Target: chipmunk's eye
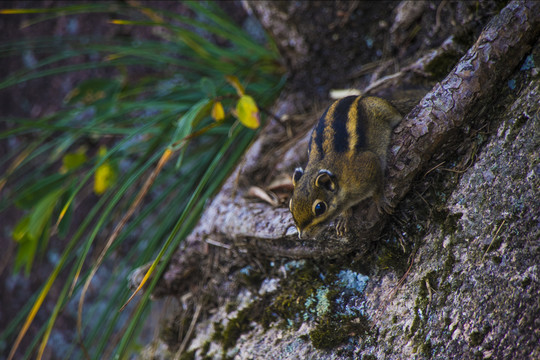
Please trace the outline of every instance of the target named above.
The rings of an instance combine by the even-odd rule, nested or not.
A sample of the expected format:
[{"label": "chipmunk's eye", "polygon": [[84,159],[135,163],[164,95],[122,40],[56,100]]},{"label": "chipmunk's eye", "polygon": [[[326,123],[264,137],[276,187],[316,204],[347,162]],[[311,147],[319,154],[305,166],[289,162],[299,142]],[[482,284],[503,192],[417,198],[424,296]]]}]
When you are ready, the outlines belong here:
[{"label": "chipmunk's eye", "polygon": [[322,201],[319,201],[314,205],[313,210],[314,214],[317,216],[319,216],[325,213],[327,208],[326,204]]}]

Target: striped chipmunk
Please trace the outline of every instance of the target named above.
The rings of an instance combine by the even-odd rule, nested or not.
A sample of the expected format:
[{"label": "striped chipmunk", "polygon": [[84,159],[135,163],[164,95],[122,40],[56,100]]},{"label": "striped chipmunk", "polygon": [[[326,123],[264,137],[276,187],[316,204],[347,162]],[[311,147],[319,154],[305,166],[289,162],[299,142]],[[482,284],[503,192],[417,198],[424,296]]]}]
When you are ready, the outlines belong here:
[{"label": "striped chipmunk", "polygon": [[334,102],[324,113],[312,131],[308,147],[308,162],[305,169],[296,168],[293,175],[294,190],[289,205],[300,238],[314,237],[329,223],[341,215],[336,224],[336,231],[340,236],[348,231],[348,222],[352,215],[352,207],[363,200],[371,197],[379,213],[392,211],[383,193],[384,175],[387,151],[392,129],[401,121],[402,116],[394,106],[387,101],[378,97],[348,96]]}]

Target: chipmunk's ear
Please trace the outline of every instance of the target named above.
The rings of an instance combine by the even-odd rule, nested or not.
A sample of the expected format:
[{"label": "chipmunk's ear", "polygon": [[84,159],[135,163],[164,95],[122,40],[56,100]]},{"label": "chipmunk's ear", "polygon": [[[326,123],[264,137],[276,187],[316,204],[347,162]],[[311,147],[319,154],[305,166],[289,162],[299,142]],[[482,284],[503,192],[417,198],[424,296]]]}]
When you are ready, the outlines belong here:
[{"label": "chipmunk's ear", "polygon": [[302,176],[304,172],[302,168],[301,167],[297,167],[299,168],[296,168],[293,174],[292,181],[293,179],[293,186],[296,187],[298,182]]},{"label": "chipmunk's ear", "polygon": [[325,189],[332,192],[336,189],[335,176],[329,171],[324,169],[320,169],[317,177],[315,181],[315,186]]}]

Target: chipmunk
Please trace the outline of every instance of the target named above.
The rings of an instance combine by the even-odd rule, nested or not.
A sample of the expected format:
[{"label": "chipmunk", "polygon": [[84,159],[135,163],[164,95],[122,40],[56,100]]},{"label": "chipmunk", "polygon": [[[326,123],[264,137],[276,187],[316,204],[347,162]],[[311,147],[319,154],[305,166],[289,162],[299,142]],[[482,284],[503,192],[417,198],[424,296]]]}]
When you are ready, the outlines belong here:
[{"label": "chipmunk", "polygon": [[377,97],[349,96],[336,101],[326,110],[313,130],[308,147],[308,162],[305,170],[296,167],[293,176],[293,194],[288,204],[300,237],[313,237],[319,233],[323,227],[343,213],[343,217],[336,224],[337,235],[342,235],[347,229],[347,223],[352,214],[351,207],[372,196],[379,214],[383,211],[390,212],[391,208],[383,193],[383,184],[387,150],[392,129],[401,121],[402,116],[390,102]]}]

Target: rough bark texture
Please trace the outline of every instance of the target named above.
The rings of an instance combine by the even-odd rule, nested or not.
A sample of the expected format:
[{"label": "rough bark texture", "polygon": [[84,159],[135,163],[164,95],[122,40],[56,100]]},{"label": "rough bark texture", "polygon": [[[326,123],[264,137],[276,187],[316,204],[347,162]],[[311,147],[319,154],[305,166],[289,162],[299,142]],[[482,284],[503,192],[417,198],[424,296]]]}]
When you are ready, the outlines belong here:
[{"label": "rough bark texture", "polygon": [[[187,317],[197,327],[181,336],[194,338],[182,348],[185,357],[203,358],[348,359],[433,358],[540,359],[540,306],[537,299],[540,288],[540,227],[538,190],[540,186],[540,82],[537,64],[540,60],[540,2],[512,1],[488,22],[475,24],[484,28],[467,52],[463,51],[463,41],[440,18],[441,4],[425,3],[421,12],[393,3],[395,24],[389,30],[401,68],[397,73],[390,72],[384,62],[377,62],[374,76],[356,81],[380,95],[405,83],[416,84],[436,81],[433,67],[448,60],[453,65],[394,131],[385,193],[397,207],[394,215],[369,224],[359,220],[351,233],[340,239],[331,228],[323,232],[319,238],[302,242],[295,240],[287,207],[275,208],[246,197],[248,185],[266,186],[270,179],[305,162],[306,135],[317,116],[289,120],[294,134],[290,139],[281,125],[271,122],[259,140],[250,148],[245,160],[208,207],[200,223],[173,261],[157,294],[180,296],[188,292],[215,310],[193,311]],[[303,34],[297,3],[251,2],[251,6],[274,35],[292,70],[291,78],[305,79],[302,69],[312,56],[316,37]],[[439,23],[438,43],[427,35],[433,48],[421,52],[413,39],[409,44],[418,53],[399,50],[400,30],[431,13]],[[273,109],[277,115],[293,114],[308,96],[293,84]],[[296,25],[291,44],[280,35],[293,18]],[[464,18],[467,11],[459,7],[449,9],[452,16]],[[317,259],[305,261],[268,260],[283,257]],[[367,208],[361,205],[354,211],[360,219]],[[177,351],[179,345],[169,340],[170,350]],[[324,4],[315,5],[314,9],[326,9]],[[350,16],[357,8],[347,8]]]}]

